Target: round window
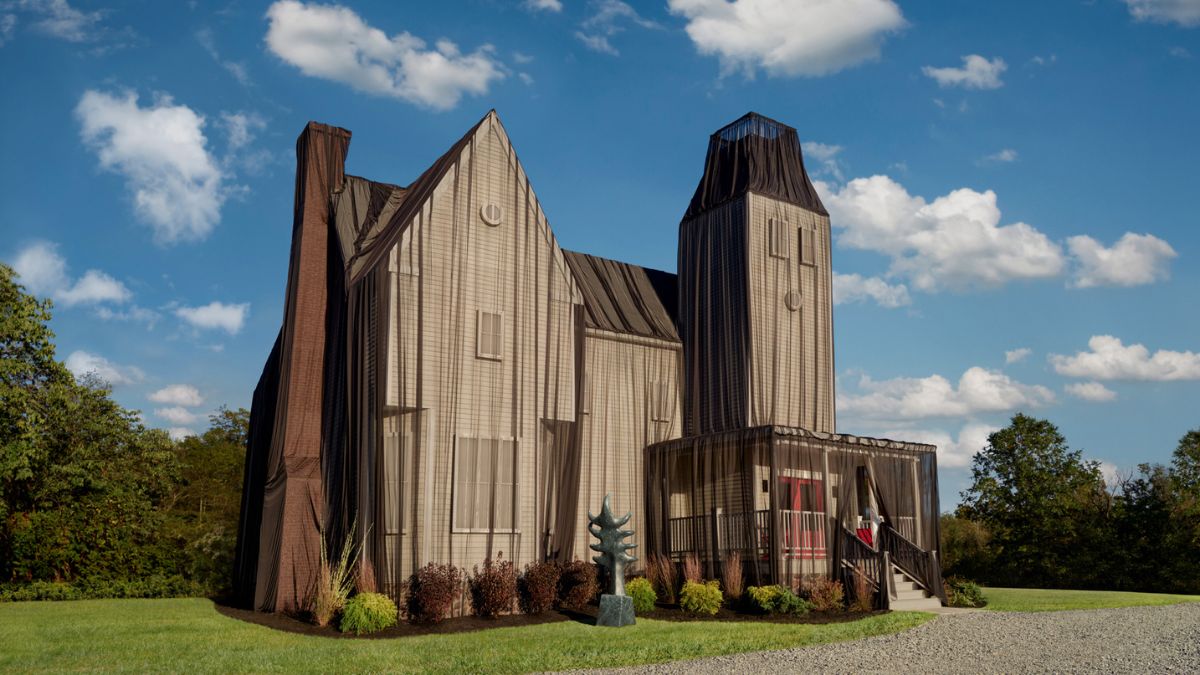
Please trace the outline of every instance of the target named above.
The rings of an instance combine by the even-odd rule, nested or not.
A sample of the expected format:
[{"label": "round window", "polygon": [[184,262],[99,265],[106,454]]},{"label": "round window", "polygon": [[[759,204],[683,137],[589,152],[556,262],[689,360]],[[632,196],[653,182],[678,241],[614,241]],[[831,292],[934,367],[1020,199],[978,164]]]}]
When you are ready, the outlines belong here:
[{"label": "round window", "polygon": [[785,295],[784,299],[786,307],[791,311],[795,311],[801,307],[802,303],[802,297],[799,291],[793,290],[789,290]]},{"label": "round window", "polygon": [[497,226],[501,224],[503,216],[503,211],[502,207],[494,203],[485,204],[481,209],[481,218],[488,226]]}]

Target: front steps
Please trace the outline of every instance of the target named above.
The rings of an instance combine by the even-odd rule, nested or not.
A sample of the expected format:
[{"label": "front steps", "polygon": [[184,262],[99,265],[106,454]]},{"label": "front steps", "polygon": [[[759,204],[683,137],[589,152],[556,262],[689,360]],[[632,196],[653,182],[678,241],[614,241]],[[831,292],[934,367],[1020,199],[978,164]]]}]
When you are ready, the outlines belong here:
[{"label": "front steps", "polygon": [[892,570],[895,592],[890,599],[890,609],[894,611],[927,611],[940,608],[941,604],[938,598],[932,597],[911,578],[893,564]]}]

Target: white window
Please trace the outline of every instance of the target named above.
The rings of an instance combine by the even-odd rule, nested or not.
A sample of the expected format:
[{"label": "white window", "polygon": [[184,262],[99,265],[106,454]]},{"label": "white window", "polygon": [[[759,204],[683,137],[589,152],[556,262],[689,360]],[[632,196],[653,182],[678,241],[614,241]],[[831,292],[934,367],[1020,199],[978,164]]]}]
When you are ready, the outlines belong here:
[{"label": "white window", "polygon": [[801,228],[801,239],[800,256],[802,265],[815,265],[816,254],[814,240],[814,231],[806,228]]},{"label": "white window", "polygon": [[503,315],[499,313],[488,312],[480,310],[477,314],[477,357],[487,359],[498,360],[502,359],[503,349]]},{"label": "white window", "polygon": [[768,228],[769,250],[771,256],[785,259],[789,258],[790,242],[790,226],[786,220],[774,218],[768,219]]},{"label": "white window", "polygon": [[510,440],[458,437],[456,446],[453,527],[454,531],[516,531],[516,524],[514,509],[517,496],[516,443]]},{"label": "white window", "polygon": [[670,393],[670,389],[667,382],[655,381],[650,384],[648,395],[651,420],[657,422],[670,422],[673,407]]}]

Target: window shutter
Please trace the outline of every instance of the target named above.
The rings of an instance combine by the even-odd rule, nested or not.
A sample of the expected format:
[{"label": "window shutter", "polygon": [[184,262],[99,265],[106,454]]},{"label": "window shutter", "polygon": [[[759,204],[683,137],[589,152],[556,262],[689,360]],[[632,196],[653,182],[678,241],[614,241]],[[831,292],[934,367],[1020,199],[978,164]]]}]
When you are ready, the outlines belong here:
[{"label": "window shutter", "polygon": [[816,254],[814,240],[814,231],[806,228],[801,228],[801,263],[810,266],[815,265]]}]

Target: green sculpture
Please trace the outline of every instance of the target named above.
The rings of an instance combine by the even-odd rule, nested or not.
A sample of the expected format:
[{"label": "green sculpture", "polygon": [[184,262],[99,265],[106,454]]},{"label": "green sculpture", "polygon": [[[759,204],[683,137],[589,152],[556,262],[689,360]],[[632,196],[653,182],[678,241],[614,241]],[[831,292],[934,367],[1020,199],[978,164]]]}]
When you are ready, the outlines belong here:
[{"label": "green sculpture", "polygon": [[589,529],[592,535],[599,539],[599,543],[591,544],[590,548],[602,554],[593,557],[593,561],[606,568],[609,574],[609,594],[615,596],[625,596],[624,582],[625,565],[638,559],[625,553],[638,545],[622,541],[635,533],[631,530],[623,530],[619,529],[631,519],[632,512],[617,520],[613,515],[610,503],[610,495],[606,495],[603,500],[600,516],[593,516],[589,510],[588,517],[590,522]]}]

